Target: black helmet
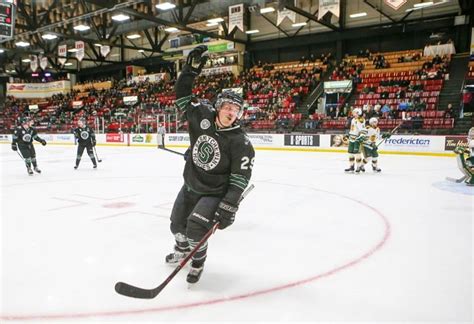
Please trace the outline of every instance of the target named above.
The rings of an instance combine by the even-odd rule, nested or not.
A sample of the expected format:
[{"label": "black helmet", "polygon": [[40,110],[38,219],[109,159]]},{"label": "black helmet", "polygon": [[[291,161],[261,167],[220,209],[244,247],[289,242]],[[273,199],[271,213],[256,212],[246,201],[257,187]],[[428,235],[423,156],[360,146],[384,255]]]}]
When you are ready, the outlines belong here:
[{"label": "black helmet", "polygon": [[216,110],[218,111],[224,102],[228,102],[238,106],[239,108],[239,112],[236,119],[240,119],[242,117],[244,109],[244,101],[241,95],[240,95],[233,91],[229,90],[223,90],[218,96],[215,105]]}]

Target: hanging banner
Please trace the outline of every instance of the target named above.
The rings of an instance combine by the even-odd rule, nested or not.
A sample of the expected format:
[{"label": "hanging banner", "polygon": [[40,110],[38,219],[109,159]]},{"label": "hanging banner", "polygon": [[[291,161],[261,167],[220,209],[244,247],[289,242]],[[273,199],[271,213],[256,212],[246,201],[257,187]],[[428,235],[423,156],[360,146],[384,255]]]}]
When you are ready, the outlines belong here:
[{"label": "hanging banner", "polygon": [[396,10],[400,9],[406,2],[407,4],[407,0],[384,0],[384,3],[393,9]]},{"label": "hanging banner", "polygon": [[58,60],[62,66],[63,65],[64,65],[67,60],[66,55],[67,57],[67,45],[59,45],[58,48],[58,56],[59,56]]},{"label": "hanging banner", "polygon": [[40,59],[40,65],[41,69],[45,70],[48,64],[48,58],[44,56],[41,56]]},{"label": "hanging banner", "polygon": [[339,17],[340,13],[340,0],[319,0],[318,20],[322,18],[327,12],[330,12],[337,17]]},{"label": "hanging banner", "polygon": [[290,10],[285,9],[281,11],[277,11],[277,26],[286,18],[287,18],[294,23],[295,23],[296,19],[296,14],[295,12]]},{"label": "hanging banner", "polygon": [[30,67],[33,72],[35,72],[37,70],[38,66],[38,59],[36,55],[30,55]]},{"label": "hanging banner", "polygon": [[106,45],[104,45],[100,47],[100,52],[103,57],[105,57],[109,54],[110,50],[110,46]]},{"label": "hanging banner", "polygon": [[82,41],[76,41],[75,43],[75,47],[77,51],[76,53],[76,57],[80,63],[84,57],[84,42]]},{"label": "hanging banner", "polygon": [[231,33],[236,26],[239,29],[243,32],[244,30],[243,22],[244,4],[237,4],[239,5],[229,6],[229,27],[228,29]]}]

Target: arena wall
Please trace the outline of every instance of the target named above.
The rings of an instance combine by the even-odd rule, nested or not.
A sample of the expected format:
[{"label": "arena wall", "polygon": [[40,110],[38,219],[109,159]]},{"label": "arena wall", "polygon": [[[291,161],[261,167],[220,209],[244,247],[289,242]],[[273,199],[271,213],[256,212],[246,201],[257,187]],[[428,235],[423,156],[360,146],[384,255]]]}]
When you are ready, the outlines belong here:
[{"label": "arena wall", "polygon": [[[249,139],[257,150],[293,151],[314,152],[347,152],[347,139],[340,134],[249,134]],[[454,156],[453,149],[458,145],[467,145],[466,136],[436,136],[414,135],[395,135],[380,145],[379,152],[383,154],[421,155],[436,156]],[[106,134],[96,134],[98,146],[124,146],[147,147],[157,147],[158,134],[129,134],[110,133]],[[189,144],[189,135],[185,133],[172,134],[165,135],[165,144],[167,148],[187,148]],[[51,145],[74,145],[74,136],[70,134],[39,134]],[[0,134],[0,143],[6,144],[11,143],[11,135]]]}]

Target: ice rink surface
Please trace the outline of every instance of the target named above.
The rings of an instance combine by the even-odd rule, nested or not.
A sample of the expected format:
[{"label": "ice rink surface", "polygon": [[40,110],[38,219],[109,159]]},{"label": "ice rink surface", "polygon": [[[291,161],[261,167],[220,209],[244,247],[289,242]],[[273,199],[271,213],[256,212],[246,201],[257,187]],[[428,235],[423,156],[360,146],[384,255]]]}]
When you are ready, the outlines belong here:
[{"label": "ice rink surface", "polygon": [[113,287],[118,280],[147,288],[155,287],[171,273],[174,268],[164,264],[164,256],[172,250],[173,238],[169,231],[169,216],[174,199],[182,184],[183,158],[155,148],[97,147],[102,162],[96,171],[85,153],[79,170],[73,170],[76,146],[35,145],[42,174],[29,177],[19,156],[6,145],[0,145],[1,188],[1,294],[0,322],[124,322],[135,323],[168,321],[225,322],[255,321],[276,322],[290,321],[327,322],[417,322],[470,323],[473,318],[472,246],[473,188],[445,181],[445,176],[460,178],[454,157],[436,157],[381,155],[379,164],[383,173],[343,174],[348,162],[345,154],[329,153],[257,151],[252,181],[256,187],[242,203],[234,225],[212,236],[209,243],[208,259],[200,282],[190,290],[185,281],[188,267],[184,268],[157,298],[149,300],[133,299],[116,294]]}]

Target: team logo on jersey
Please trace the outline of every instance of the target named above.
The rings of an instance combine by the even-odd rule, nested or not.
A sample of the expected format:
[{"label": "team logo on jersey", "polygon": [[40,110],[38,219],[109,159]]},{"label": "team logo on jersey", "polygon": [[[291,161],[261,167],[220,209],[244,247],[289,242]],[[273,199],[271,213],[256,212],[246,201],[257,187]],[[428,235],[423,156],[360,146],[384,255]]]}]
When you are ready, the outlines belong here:
[{"label": "team logo on jersey", "polygon": [[207,171],[215,168],[219,163],[221,158],[221,154],[217,140],[207,135],[201,135],[197,140],[193,147],[192,156],[194,164],[203,169]]},{"label": "team logo on jersey", "polygon": [[203,119],[200,124],[201,129],[205,130],[209,128],[211,125],[210,121],[207,119]]},{"label": "team logo on jersey", "polygon": [[25,134],[22,136],[22,140],[25,142],[30,142],[32,138],[31,135],[32,134],[27,134],[29,133]]},{"label": "team logo on jersey", "polygon": [[86,131],[81,131],[80,135],[83,140],[87,140],[89,137],[89,133]]}]

